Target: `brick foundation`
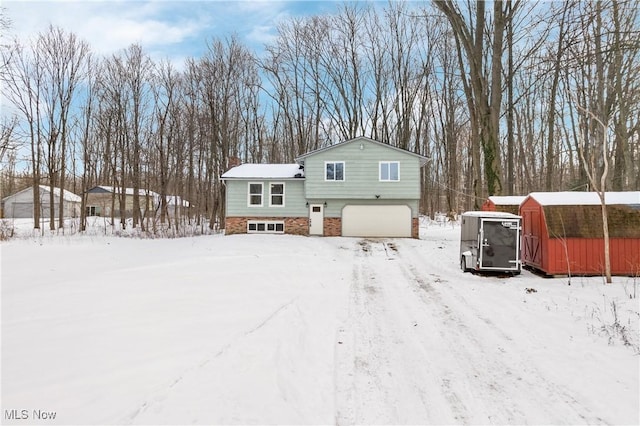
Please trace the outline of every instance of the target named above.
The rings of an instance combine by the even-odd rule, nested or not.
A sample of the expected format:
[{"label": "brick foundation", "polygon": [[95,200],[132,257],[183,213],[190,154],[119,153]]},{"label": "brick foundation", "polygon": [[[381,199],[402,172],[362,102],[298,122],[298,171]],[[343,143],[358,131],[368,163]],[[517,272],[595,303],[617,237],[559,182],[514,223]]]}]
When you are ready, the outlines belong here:
[{"label": "brick foundation", "polygon": [[309,235],[309,222],[307,217],[229,217],[225,217],[225,235],[240,234],[247,234],[247,222],[251,220],[262,221],[284,221],[284,230],[286,234],[301,235],[305,236]]},{"label": "brick foundation", "polygon": [[[306,217],[295,217],[291,218],[275,217],[227,217],[225,220],[225,235],[240,234],[247,234],[247,223],[249,220],[268,221],[284,221],[285,225],[285,233],[289,234],[307,236],[309,235],[309,219]],[[342,223],[341,218],[325,217],[323,221],[323,236],[342,236]],[[419,239],[419,218],[412,218],[412,238]]]},{"label": "brick foundation", "polygon": [[342,223],[341,218],[325,217],[323,223],[323,230],[324,236],[342,236]]}]

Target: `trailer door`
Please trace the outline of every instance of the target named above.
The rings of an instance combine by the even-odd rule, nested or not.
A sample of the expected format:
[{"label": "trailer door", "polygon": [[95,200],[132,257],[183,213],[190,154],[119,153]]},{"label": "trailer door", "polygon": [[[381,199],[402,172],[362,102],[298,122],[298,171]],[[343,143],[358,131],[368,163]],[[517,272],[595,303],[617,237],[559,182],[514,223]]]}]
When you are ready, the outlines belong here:
[{"label": "trailer door", "polygon": [[481,239],[480,261],[480,270],[513,271],[519,271],[519,258],[520,251],[519,242],[520,224],[519,219],[483,218],[480,231]]}]

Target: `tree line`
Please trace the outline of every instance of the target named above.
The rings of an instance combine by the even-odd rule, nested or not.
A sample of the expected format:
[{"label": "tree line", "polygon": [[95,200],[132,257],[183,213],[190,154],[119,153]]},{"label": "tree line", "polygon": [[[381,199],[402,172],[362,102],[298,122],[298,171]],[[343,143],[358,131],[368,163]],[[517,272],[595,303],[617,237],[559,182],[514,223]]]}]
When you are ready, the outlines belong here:
[{"label": "tree line", "polygon": [[[134,189],[133,219],[110,218],[123,226],[146,227],[137,189],[150,189],[160,194],[159,220],[174,227],[185,221],[213,227],[224,222],[224,188],[218,177],[235,163],[290,163],[300,154],[362,135],[430,157],[422,172],[422,213],[476,209],[488,195],[525,195],[531,191],[583,190],[597,183],[599,190],[640,190],[640,19],[636,0],[575,1],[534,3],[516,0],[488,2],[439,0],[419,6],[404,2],[343,4],[332,14],[286,19],[278,24],[276,38],[258,55],[233,35],[206,40],[206,53],[179,64],[153,59],[138,43],[103,58],[92,53],[89,44],[61,28],[51,26],[29,41],[2,39],[2,96],[10,101],[16,114],[1,121],[2,195],[32,185],[46,184],[82,194],[95,184]],[[193,207],[170,224],[166,196],[172,194],[190,201]],[[65,222],[50,215],[49,228],[63,227]],[[28,171],[17,171],[17,163],[28,160]],[[1,24],[6,30],[11,25],[3,12]]]}]

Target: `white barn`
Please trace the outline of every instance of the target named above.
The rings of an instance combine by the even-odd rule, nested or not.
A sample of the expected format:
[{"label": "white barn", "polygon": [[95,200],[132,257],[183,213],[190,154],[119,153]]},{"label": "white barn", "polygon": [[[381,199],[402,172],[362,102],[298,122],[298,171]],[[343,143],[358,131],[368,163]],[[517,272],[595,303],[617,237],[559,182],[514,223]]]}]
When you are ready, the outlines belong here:
[{"label": "white barn", "polygon": [[[4,218],[34,218],[33,187],[29,187],[25,189],[2,199]],[[63,217],[80,217],[81,197],[69,191],[64,190],[64,196]],[[50,187],[45,185],[39,185],[40,211],[40,217],[45,218],[50,218]],[[60,188],[55,187],[54,190],[54,195],[55,217],[59,217],[60,213],[59,201],[60,199]]]}]

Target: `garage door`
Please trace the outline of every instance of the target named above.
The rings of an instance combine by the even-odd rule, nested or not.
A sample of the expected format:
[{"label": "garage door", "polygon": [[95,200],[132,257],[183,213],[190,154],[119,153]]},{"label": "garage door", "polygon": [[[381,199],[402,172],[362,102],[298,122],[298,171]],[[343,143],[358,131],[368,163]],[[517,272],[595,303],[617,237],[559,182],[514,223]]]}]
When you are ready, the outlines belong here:
[{"label": "garage door", "polygon": [[342,236],[367,237],[412,237],[412,225],[411,210],[409,206],[403,205],[386,205],[382,206],[360,205],[348,205],[344,207],[342,214]]}]

